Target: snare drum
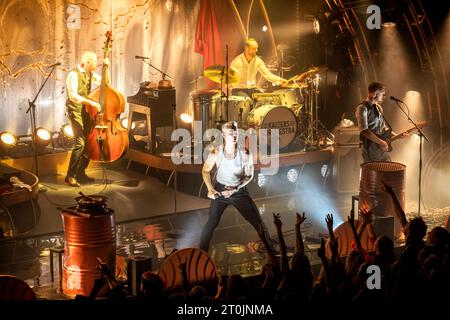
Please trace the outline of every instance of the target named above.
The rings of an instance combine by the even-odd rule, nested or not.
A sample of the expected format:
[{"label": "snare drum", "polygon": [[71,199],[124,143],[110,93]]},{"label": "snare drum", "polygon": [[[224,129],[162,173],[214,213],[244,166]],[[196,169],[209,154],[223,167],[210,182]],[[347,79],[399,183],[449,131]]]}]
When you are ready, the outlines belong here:
[{"label": "snare drum", "polygon": [[[252,110],[249,114],[248,119],[248,123],[249,127],[252,127],[259,131],[259,129],[268,129],[268,133],[270,136],[270,129],[279,129],[279,148],[281,149],[288,146],[295,138],[297,130],[297,120],[293,111],[288,107],[276,105],[265,105]],[[270,145],[270,137],[268,137],[267,143]]]}]

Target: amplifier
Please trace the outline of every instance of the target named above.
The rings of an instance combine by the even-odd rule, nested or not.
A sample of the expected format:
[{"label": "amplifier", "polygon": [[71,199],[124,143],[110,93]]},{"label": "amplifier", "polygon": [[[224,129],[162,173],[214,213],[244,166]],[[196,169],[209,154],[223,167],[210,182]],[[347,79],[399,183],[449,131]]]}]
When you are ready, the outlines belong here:
[{"label": "amplifier", "polygon": [[359,137],[360,136],[359,129],[357,126],[351,126],[349,127],[339,127],[335,128],[334,133],[335,137],[335,141],[337,145],[343,145],[345,146],[350,145],[354,145],[359,146],[360,142]]}]

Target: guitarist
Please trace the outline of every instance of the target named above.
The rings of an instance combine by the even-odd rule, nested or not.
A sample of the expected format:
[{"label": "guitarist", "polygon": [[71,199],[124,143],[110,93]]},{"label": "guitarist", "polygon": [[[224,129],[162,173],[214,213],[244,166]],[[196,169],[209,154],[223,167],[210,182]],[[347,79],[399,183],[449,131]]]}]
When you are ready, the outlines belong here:
[{"label": "guitarist", "polygon": [[[398,135],[395,134],[383,115],[383,110],[380,104],[382,103],[385,96],[385,89],[384,85],[378,82],[373,82],[368,87],[368,94],[367,99],[357,106],[355,114],[360,132],[360,138],[363,148],[362,154],[364,162],[377,161],[391,161],[391,158],[389,154],[390,147],[387,141]],[[407,136],[407,134],[402,134],[402,138]]]}]

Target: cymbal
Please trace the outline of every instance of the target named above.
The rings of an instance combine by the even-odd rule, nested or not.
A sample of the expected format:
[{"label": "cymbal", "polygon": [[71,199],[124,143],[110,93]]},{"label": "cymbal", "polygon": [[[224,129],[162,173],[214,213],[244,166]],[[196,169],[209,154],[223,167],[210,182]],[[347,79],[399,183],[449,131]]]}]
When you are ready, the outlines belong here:
[{"label": "cymbal", "polygon": [[290,83],[290,84],[279,86],[282,88],[290,89],[297,88],[306,88],[309,86],[305,83]]},{"label": "cymbal", "polygon": [[[217,83],[225,83],[226,81],[227,76],[226,71],[226,67],[221,65],[214,65],[210,66],[204,70],[204,76],[213,81]],[[229,84],[233,84],[239,82],[239,76],[237,72],[229,66],[228,71],[228,82]]]}]

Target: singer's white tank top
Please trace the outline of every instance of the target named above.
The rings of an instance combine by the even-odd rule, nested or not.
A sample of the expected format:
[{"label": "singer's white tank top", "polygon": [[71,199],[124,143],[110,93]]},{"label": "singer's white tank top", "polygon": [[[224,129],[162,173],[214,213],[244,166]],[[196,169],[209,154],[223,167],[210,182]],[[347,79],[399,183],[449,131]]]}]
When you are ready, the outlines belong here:
[{"label": "singer's white tank top", "polygon": [[242,181],[243,176],[244,172],[242,155],[240,150],[238,149],[234,158],[235,159],[227,160],[224,154],[223,148],[219,148],[219,159],[216,180],[220,183],[227,186],[238,186]]}]

